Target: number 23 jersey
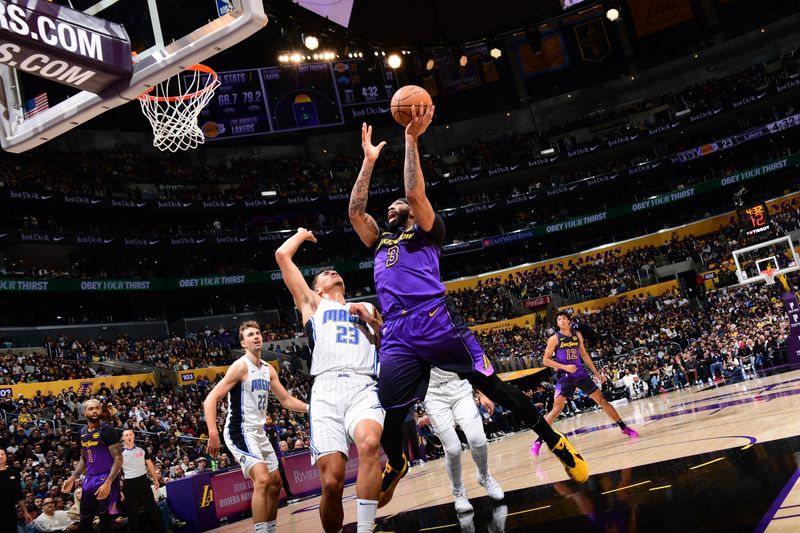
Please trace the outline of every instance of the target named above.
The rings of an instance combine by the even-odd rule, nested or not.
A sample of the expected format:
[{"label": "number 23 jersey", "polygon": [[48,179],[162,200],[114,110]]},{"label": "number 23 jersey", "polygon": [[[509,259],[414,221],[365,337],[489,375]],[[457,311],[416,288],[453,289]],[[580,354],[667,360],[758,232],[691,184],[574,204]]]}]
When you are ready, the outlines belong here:
[{"label": "number 23 jersey", "polygon": [[[363,375],[374,376],[378,375],[378,357],[375,332],[369,325],[350,312],[351,303],[342,304],[333,300],[322,298],[314,314],[305,325],[312,356],[311,375],[317,376],[325,372],[338,371],[348,371]],[[371,314],[375,309],[371,303],[361,302]]]}]

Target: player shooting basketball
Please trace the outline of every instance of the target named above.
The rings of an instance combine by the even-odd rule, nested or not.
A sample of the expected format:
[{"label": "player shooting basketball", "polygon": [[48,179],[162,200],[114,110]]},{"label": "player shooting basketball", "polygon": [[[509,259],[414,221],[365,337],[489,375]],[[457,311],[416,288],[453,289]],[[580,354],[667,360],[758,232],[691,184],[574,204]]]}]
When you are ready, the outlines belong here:
[{"label": "player shooting basketball", "polygon": [[361,132],[364,161],[351,194],[349,209],[350,220],[363,243],[375,252],[374,278],[377,294],[385,320],[381,333],[382,343],[379,383],[379,397],[386,412],[382,444],[389,460],[384,470],[379,507],[388,503],[398,482],[407,472],[408,464],[402,449],[401,426],[409,404],[426,397],[431,365],[456,373],[489,398],[514,412],[540,435],[563,464],[568,474],[579,482],[588,480],[587,464],[562,434],[554,431],[520,390],[498,378],[486,354],[460,316],[440,280],[439,259],[445,239],[445,226],[442,218],[434,210],[426,195],[417,142],[433,120],[434,106],[414,106],[405,133],[404,183],[406,196],[393,202],[388,210],[389,231],[381,231],[373,217],[366,213],[369,182],[374,165],[384,144],[372,145],[372,128],[363,123]]}]

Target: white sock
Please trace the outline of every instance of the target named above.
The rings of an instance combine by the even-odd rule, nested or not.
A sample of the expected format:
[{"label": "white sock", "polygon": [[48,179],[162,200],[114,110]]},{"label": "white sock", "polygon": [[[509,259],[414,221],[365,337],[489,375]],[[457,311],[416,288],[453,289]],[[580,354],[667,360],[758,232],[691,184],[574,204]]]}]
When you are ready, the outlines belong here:
[{"label": "white sock", "polygon": [[266,522],[266,533],[276,533],[277,529],[276,520],[271,520],[273,521]]},{"label": "white sock", "polygon": [[483,430],[482,424],[479,419],[473,419],[462,427],[471,449],[472,458],[476,465],[479,474],[482,478],[488,475],[488,448],[485,433]]},{"label": "white sock", "polygon": [[377,510],[378,500],[373,500],[357,499],[357,533],[371,533],[373,529]]},{"label": "white sock", "polygon": [[254,532],[257,533],[268,533],[268,523],[266,522],[259,522],[254,524]]}]

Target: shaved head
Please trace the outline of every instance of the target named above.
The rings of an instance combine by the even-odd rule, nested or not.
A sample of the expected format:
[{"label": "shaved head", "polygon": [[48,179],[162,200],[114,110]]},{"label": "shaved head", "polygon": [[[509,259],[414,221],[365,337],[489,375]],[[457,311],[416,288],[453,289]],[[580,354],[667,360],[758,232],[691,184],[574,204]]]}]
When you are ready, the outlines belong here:
[{"label": "shaved head", "polygon": [[85,414],[87,408],[93,405],[101,405],[99,401],[99,400],[93,398],[87,400],[83,402],[82,407],[82,412]]}]

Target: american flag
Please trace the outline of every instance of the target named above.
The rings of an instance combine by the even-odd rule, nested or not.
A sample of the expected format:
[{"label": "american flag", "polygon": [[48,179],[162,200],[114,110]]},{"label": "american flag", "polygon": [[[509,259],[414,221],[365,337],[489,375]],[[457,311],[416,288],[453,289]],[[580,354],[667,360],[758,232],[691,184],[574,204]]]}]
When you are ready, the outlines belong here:
[{"label": "american flag", "polygon": [[24,117],[27,119],[49,108],[47,93],[43,92],[26,102],[24,108]]}]

